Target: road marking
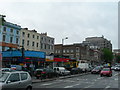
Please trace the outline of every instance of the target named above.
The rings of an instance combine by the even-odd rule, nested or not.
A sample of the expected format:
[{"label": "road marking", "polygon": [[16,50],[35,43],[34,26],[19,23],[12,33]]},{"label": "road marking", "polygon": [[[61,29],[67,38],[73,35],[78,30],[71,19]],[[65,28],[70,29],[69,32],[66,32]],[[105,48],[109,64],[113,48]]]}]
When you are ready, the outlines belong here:
[{"label": "road marking", "polygon": [[113,79],[117,81],[119,79],[117,78]]},{"label": "road marking", "polygon": [[96,81],[98,80],[93,80]]},{"label": "road marking", "polygon": [[41,86],[44,86],[53,84],[55,83],[48,83],[44,84],[41,84]]},{"label": "road marking", "polygon": [[103,79],[101,78],[96,78],[99,79]]},{"label": "road marking", "polygon": [[88,88],[93,86],[94,85],[90,85],[86,87],[83,88]]},{"label": "road marking", "polygon": [[118,73],[114,75],[115,76],[119,75],[118,74]]},{"label": "road marking", "polygon": [[63,87],[66,88],[70,88],[74,86],[65,86],[67,87]]},{"label": "road marking", "polygon": [[104,87],[106,88],[110,88],[110,86],[106,86],[108,87]]},{"label": "road marking", "polygon": [[75,84],[75,85],[63,87],[66,88],[70,88],[81,84]]}]

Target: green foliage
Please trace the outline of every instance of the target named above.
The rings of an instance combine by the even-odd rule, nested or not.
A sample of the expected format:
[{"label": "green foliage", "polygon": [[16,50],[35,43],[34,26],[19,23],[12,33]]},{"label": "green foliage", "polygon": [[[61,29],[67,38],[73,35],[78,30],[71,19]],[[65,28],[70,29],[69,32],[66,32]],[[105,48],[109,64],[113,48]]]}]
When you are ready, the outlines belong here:
[{"label": "green foliage", "polygon": [[116,61],[117,63],[120,62],[120,55],[116,55]]},{"label": "green foliage", "polygon": [[112,51],[106,48],[105,48],[102,50],[103,54],[103,58],[105,62],[112,62],[113,58],[113,54]]}]

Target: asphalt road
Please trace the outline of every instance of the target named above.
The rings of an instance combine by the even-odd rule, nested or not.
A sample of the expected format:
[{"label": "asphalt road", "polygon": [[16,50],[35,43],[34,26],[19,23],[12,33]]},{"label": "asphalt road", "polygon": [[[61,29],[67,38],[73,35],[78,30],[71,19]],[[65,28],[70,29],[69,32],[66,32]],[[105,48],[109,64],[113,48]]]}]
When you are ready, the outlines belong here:
[{"label": "asphalt road", "polygon": [[81,88],[83,90],[86,88],[101,88],[103,90],[103,89],[105,90],[109,88],[119,88],[119,80],[120,82],[119,78],[120,74],[119,74],[120,72],[114,72],[113,70],[113,74],[112,77],[108,77],[104,76],[105,77],[100,77],[100,75],[98,74],[89,74],[81,76],[73,77],[71,78],[59,79],[51,81],[44,82],[34,83],[33,85],[33,90],[34,90],[34,88]]}]

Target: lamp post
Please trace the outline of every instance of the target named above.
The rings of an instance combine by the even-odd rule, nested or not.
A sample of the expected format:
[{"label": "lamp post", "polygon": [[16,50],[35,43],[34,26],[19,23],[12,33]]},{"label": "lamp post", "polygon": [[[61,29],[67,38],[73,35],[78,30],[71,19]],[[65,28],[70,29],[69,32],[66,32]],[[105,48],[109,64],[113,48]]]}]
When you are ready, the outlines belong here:
[{"label": "lamp post", "polygon": [[62,47],[61,51],[62,61],[62,67],[63,65],[63,50],[64,40],[68,39],[68,37],[66,37],[62,39]]}]

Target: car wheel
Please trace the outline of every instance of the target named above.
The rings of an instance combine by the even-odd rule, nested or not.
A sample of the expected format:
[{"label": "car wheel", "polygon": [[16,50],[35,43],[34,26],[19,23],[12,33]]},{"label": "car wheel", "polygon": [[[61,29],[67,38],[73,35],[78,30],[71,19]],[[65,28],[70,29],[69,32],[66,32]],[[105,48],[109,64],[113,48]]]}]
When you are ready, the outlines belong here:
[{"label": "car wheel", "polygon": [[110,78],[112,75],[113,74],[110,74]]},{"label": "car wheel", "polygon": [[27,90],[32,90],[32,87],[30,86],[25,89]]},{"label": "car wheel", "polygon": [[36,77],[36,79],[39,79],[39,77]]},{"label": "car wheel", "polygon": [[101,74],[100,76],[102,77],[104,75]]}]

